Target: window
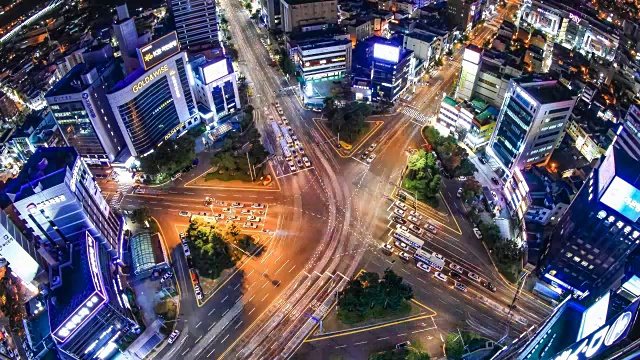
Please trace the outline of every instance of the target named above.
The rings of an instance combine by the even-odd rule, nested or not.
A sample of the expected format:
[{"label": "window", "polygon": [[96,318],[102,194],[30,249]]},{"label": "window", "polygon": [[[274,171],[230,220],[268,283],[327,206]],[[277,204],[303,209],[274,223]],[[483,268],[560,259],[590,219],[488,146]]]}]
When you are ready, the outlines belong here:
[{"label": "window", "polygon": [[578,262],[580,262],[581,259],[579,257],[575,256],[573,257],[573,261]]},{"label": "window", "polygon": [[582,260],[581,265],[587,267],[585,266],[589,265],[587,261],[583,261]]},{"label": "window", "polygon": [[566,252],[566,256],[570,258],[571,257],[574,255],[570,252]]},{"label": "window", "polygon": [[562,108],[550,110],[547,113],[547,115],[549,115],[562,112],[568,111],[571,108],[569,107],[564,107],[566,108]]}]

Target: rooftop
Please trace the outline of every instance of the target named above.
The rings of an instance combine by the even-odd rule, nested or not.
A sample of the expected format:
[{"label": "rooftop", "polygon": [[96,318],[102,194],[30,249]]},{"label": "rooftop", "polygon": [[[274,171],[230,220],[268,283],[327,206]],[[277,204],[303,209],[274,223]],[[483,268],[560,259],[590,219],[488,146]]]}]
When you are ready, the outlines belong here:
[{"label": "rooftop", "polygon": [[537,101],[541,104],[546,104],[571,100],[577,97],[576,93],[557,80],[545,81],[528,76],[517,78],[517,83],[529,94]]},{"label": "rooftop", "polygon": [[73,147],[39,147],[33,155],[29,159],[16,178],[11,179],[7,184],[5,194],[14,197],[13,201],[15,202],[33,195],[35,193],[34,188],[46,189],[57,185],[63,182],[66,174],[66,168],[71,168],[79,155]]}]

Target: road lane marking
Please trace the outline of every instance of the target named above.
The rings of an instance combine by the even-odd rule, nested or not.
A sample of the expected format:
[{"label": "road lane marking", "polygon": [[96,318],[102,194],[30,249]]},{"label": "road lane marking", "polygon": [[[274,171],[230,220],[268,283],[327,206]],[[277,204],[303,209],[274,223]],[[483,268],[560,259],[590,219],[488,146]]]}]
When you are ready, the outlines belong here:
[{"label": "road lane marking", "polygon": [[260,288],[264,288],[268,283],[269,282],[265,282],[263,286]]},{"label": "road lane marking", "polygon": [[356,345],[359,345],[367,343],[367,341],[363,341],[363,342],[354,343],[354,347]]},{"label": "road lane marking", "polygon": [[382,340],[389,339],[389,337],[384,337],[382,338],[381,338],[375,339],[379,341]]},{"label": "road lane marking", "polygon": [[401,336],[405,336],[407,334],[405,333],[403,333],[401,334],[396,335],[399,337]]},{"label": "road lane marking", "polygon": [[290,261],[288,260],[279,268],[278,269],[274,274],[274,275],[278,275],[276,274]]},{"label": "road lane marking", "polygon": [[432,327],[433,328],[427,328],[414,331],[411,333],[416,333],[429,330],[436,329]]},{"label": "road lane marking", "polygon": [[242,283],[238,283],[233,289],[234,290],[236,290],[241,284]]},{"label": "road lane marking", "polygon": [[214,348],[207,356],[207,358],[211,356],[215,351],[217,349]]},{"label": "road lane marking", "polygon": [[234,329],[236,329],[243,323],[242,319],[235,327]]},{"label": "road lane marking", "polygon": [[225,343],[223,342],[230,336],[228,335],[226,336],[225,337],[221,342],[221,343]]},{"label": "road lane marking", "polygon": [[255,306],[248,314],[249,315],[255,310]]},{"label": "road lane marking", "polygon": [[208,314],[209,317],[216,309],[215,308],[211,310]]},{"label": "road lane marking", "polygon": [[268,296],[270,294],[266,294],[262,300],[261,301],[261,302],[265,300]]},{"label": "road lane marking", "polygon": [[255,297],[255,293],[248,301],[249,302]]},{"label": "road lane marking", "polygon": [[247,273],[247,277],[251,275],[255,270],[256,269],[252,269],[251,272],[250,271],[248,275]]},{"label": "road lane marking", "polygon": [[202,321],[200,321],[196,326],[197,329],[202,323]]},{"label": "road lane marking", "polygon": [[297,266],[295,265],[287,272],[289,273]]},{"label": "road lane marking", "polygon": [[228,309],[223,313],[222,317],[224,317],[224,315],[226,315],[229,311],[229,309]]},{"label": "road lane marking", "polygon": [[224,302],[228,297],[228,295],[224,297],[221,302]]},{"label": "road lane marking", "polygon": [[195,343],[199,342],[202,338],[203,336],[202,335],[196,339],[195,342]]},{"label": "road lane marking", "polygon": [[348,345],[341,345],[339,346],[334,347],[337,349],[346,347]]}]

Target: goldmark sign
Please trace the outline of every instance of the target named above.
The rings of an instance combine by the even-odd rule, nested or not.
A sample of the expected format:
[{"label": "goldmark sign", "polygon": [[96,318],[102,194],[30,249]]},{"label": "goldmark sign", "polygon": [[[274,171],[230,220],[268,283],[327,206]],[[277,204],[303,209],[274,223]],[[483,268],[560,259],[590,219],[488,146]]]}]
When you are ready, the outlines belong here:
[{"label": "goldmark sign", "polygon": [[134,93],[137,92],[154,79],[156,78],[165,72],[168,71],[168,64],[167,66],[166,64],[161,67],[155,70],[148,75],[146,76],[132,87],[132,90]]}]

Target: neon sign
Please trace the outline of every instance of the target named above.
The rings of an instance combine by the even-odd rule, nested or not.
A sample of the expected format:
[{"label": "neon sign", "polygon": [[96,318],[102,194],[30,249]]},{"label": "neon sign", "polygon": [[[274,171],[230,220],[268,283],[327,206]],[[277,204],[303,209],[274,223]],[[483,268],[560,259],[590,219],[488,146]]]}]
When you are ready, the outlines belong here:
[{"label": "neon sign", "polygon": [[139,90],[145,86],[150,82],[165,72],[168,71],[168,66],[169,65],[165,64],[148,75],[142,80],[137,83],[132,87],[132,91],[134,92],[138,92]]},{"label": "neon sign", "polygon": [[569,19],[577,24],[579,24],[581,21],[581,17],[578,15],[571,13],[569,13]]},{"label": "neon sign", "polygon": [[70,184],[70,188],[72,192],[75,192],[76,188],[77,181],[79,176],[80,164],[82,160],[78,158],[75,163],[72,172],[72,176]]},{"label": "neon sign", "polygon": [[167,140],[172,136],[179,130],[186,125],[184,123],[180,123],[167,134],[164,138],[165,142]]},{"label": "neon sign", "polygon": [[143,48],[138,50],[139,52],[139,56],[146,71],[147,70],[155,66],[161,62],[179,52],[180,50],[178,39],[175,31],[174,31],[149,44]]}]

